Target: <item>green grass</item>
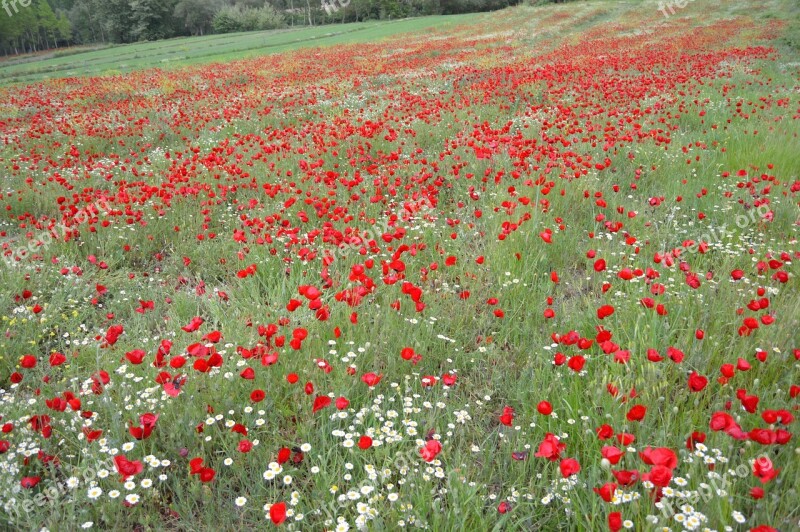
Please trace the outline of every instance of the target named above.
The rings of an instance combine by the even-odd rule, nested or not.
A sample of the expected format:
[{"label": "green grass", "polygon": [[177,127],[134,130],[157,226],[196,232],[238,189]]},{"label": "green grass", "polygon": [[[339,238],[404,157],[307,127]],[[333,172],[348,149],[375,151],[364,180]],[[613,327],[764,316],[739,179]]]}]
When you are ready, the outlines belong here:
[{"label": "green grass", "polygon": [[32,83],[53,78],[109,75],[150,68],[170,69],[205,63],[220,63],[274,53],[279,53],[309,47],[324,47],[345,44],[373,42],[403,33],[420,31],[435,32],[460,24],[476,22],[486,15],[471,14],[467,15],[435,16],[397,20],[291,28],[272,31],[241,33],[170,39],[161,41],[109,46],[98,50],[76,51],[70,54],[56,53],[51,57],[46,53],[24,58],[0,60],[0,86],[17,83]]},{"label": "green grass", "polygon": [[[44,487],[84,473],[132,440],[126,426],[147,410],[161,415],[152,436],[122,453],[137,461],[150,454],[171,463],[136,476],[155,481],[155,488],[134,487],[142,501],[127,509],[119,476],[91,477],[105,492],[96,502],[87,497],[87,483],[52,505],[35,506],[22,522],[0,512],[0,526],[71,530],[90,520],[96,528],[163,530],[264,529],[264,505],[298,496],[296,530],[333,529],[336,515],[355,523],[357,503],[338,503],[335,496],[364,484],[377,487],[368,503],[378,511],[370,529],[394,530],[413,521],[431,530],[606,530],[606,518],[615,509],[642,531],[656,511],[649,491],[640,485],[624,491],[640,498],[612,507],[591,490],[614,479],[599,459],[602,445],[621,445],[594,435],[603,422],[637,437],[618,467],[647,471],[638,453],[648,446],[671,447],[682,460],[676,471],[692,490],[713,479],[710,468],[683,447],[692,431],[708,432],[707,446],[729,461],[715,468],[733,485],[694,505],[717,531],[730,524],[737,532],[762,523],[793,531],[799,519],[797,436],[787,445],[764,447],[709,430],[710,414],[730,408],[746,430],[767,424],[740,408],[735,389],[760,396],[763,409],[797,408],[787,391],[800,374],[792,349],[798,347],[800,277],[791,263],[786,285],[757,272],[756,261],[798,251],[799,205],[786,186],[800,179],[797,52],[790,46],[789,0],[727,4],[698,0],[666,21],[651,2],[583,2],[471,16],[352,26],[352,32],[300,42],[297,36],[337,30],[339,26],[150,43],[87,52],[86,75],[155,66],[185,45],[195,56],[167,63],[169,70],[0,89],[0,103],[20,101],[19,117],[0,146],[3,181],[0,228],[20,242],[42,233],[33,220],[57,218],[60,195],[69,203],[84,190],[137,194],[145,187],[195,187],[159,213],[159,199],[118,204],[143,212],[141,224],[109,216],[109,228],[83,229],[78,240],[44,245],[40,258],[0,269],[0,380],[19,370],[26,380],[0,392],[0,415],[16,429],[3,437],[33,453],[32,463],[23,467],[20,455],[0,454],[0,488],[13,495],[22,474],[42,474]],[[289,315],[286,304],[304,284],[320,285],[321,260],[302,263],[286,235],[264,245],[234,242],[232,232],[279,213],[304,235],[324,222],[288,183],[347,207],[354,220],[331,222],[334,229],[373,230],[401,207],[367,201],[381,179],[404,185],[429,173],[440,202],[430,217],[401,222],[416,253],[404,253],[407,279],[424,289],[425,312],[417,314],[407,294],[381,280],[381,262],[392,260],[388,248],[340,255],[329,269],[337,285],[323,294],[332,316],[322,323],[305,307]],[[468,142],[483,131],[506,129],[496,137],[503,148],[515,134],[544,143],[542,131],[573,138],[570,148],[555,142],[555,152],[575,151],[613,166],[575,179],[558,179],[559,157],[520,162],[505,149],[490,159],[477,159]],[[189,380],[176,400],[162,395],[151,362],[161,339],[175,339],[174,355],[214,328],[222,332],[225,362],[221,372],[203,375],[185,365]],[[688,75],[674,86],[614,108],[620,93],[659,76],[634,60],[671,49],[663,64],[678,70],[677,58],[729,50],[701,85]],[[613,342],[632,353],[629,364],[618,364],[593,345],[582,374],[552,364],[554,353],[577,354],[576,346],[553,346],[552,334],[573,331],[593,339],[600,325],[613,332]],[[300,352],[284,347],[273,367],[239,357],[235,346],[252,347],[259,339],[257,326],[290,317],[280,336],[303,326],[310,332]],[[348,274],[369,257],[378,289],[356,310],[334,300],[332,293],[348,286]],[[678,266],[655,265],[653,256],[688,239],[709,241],[709,252],[683,255],[703,285],[690,289]],[[85,420],[76,412],[50,412],[43,400],[78,390],[105,442],[88,443],[78,435]],[[532,456],[547,431],[558,435],[583,468],[572,480],[562,480],[557,463]],[[747,336],[738,336],[742,309],[756,294],[764,286],[776,321]],[[604,149],[605,128],[626,128],[634,121],[646,132],[671,126],[669,146],[645,139]],[[750,461],[767,451],[781,471],[760,501],[750,498]],[[261,477],[281,446],[312,445],[301,466],[287,464],[275,482]],[[347,418],[331,418],[332,407],[313,415],[304,383],[313,380],[317,393],[348,397]],[[341,185],[334,190],[316,179],[335,169],[350,179],[358,170],[365,191],[357,202]],[[655,268],[666,293],[655,297],[643,278],[623,283],[616,274],[623,268]],[[769,198],[775,221],[735,223],[755,197]],[[591,80],[570,72],[616,55],[619,38],[634,51],[625,63],[604,63]],[[739,169],[777,176],[771,190],[737,188]],[[424,464],[417,452],[429,429],[445,444],[437,464]],[[357,437],[369,430],[385,443],[366,451],[344,447],[336,429]],[[214,481],[204,485],[188,473],[188,459],[200,455],[218,471]],[[721,365],[742,357],[754,366],[724,386],[716,382]],[[775,45],[777,59],[739,60],[732,48]],[[245,423],[257,445],[247,456],[235,449],[241,437],[224,425],[226,421]],[[46,440],[28,428],[32,412],[52,415],[54,435]],[[53,128],[48,101],[70,101],[59,123],[78,127],[76,135]],[[112,349],[100,349],[97,339],[113,323],[125,324],[125,333]],[[652,363],[644,357],[650,347],[663,355],[669,345],[684,351],[685,361]],[[385,121],[398,138],[360,135],[365,119]],[[111,372],[112,384],[97,396],[86,382],[99,368]],[[176,153],[190,160],[197,172],[170,183]],[[422,387],[422,375],[458,374],[455,387]],[[690,370],[709,377],[705,391],[691,394],[686,385]],[[66,68],[79,54],[14,68]],[[667,305],[667,316],[643,309],[638,300],[650,296]],[[624,417],[631,404],[647,405],[648,417],[639,424]],[[554,160],[548,191],[528,183]],[[60,456],[60,468],[41,466],[33,448]],[[148,352],[142,366],[119,362],[133,348]],[[368,370],[385,375],[373,391],[357,377]],[[188,334],[179,329],[195,315],[206,319],[200,332]],[[55,350],[69,355],[66,365],[49,369],[46,358]],[[608,383],[639,395],[624,402],[607,392]],[[36,369],[20,369],[18,359],[28,352],[40,357]],[[398,357],[406,345],[423,355],[417,366]],[[505,405],[516,409],[513,427],[497,421]],[[501,242],[496,235],[526,215],[531,217]],[[595,272],[589,249],[609,262],[606,271]],[[555,416],[541,416],[536,405],[543,398],[552,402]],[[250,409],[249,392],[266,389],[267,399]],[[296,48],[260,61],[225,61]],[[617,312],[601,321],[595,310],[608,302]],[[257,186],[233,177],[235,166],[251,174]],[[257,274],[239,279],[236,270],[257,263]],[[138,300],[155,301],[155,311],[138,314]],[[335,369],[324,374],[313,360],[324,356]],[[254,382],[238,378],[244,365],[256,369]],[[419,22],[435,24],[438,40],[429,39]],[[271,198],[261,187],[277,183],[287,187]],[[595,86],[611,77],[620,82],[605,93]],[[213,153],[225,158],[225,165],[202,166]],[[34,501],[36,489],[14,494],[19,501]],[[607,231],[604,221],[624,221],[621,232]],[[72,145],[81,152],[78,164],[66,162]],[[318,173],[300,170],[310,161],[322,161]],[[390,471],[371,481],[366,466]],[[749,518],[741,527],[731,519],[734,509]],[[771,21],[787,30],[765,38]],[[571,74],[593,89],[583,97]],[[769,363],[756,362],[756,348],[769,352]],[[554,229],[553,244],[544,244],[539,234]],[[175,108],[197,120],[177,123]],[[500,501],[511,501],[512,512],[497,513]],[[734,268],[747,273],[740,282],[729,280]],[[107,270],[90,264],[90,254],[107,263]],[[34,293],[27,302],[14,299],[26,288]],[[299,384],[287,384],[288,372],[298,372]],[[243,185],[221,197],[222,185]],[[652,208],[648,199],[664,196],[664,204]],[[233,505],[239,495],[249,498],[243,509]],[[442,265],[450,254],[459,259],[452,268]],[[740,101],[749,119],[733,114]],[[149,125],[125,128],[145,116]],[[81,275],[59,271],[80,265]],[[67,176],[69,187],[48,178]],[[318,240],[310,248],[332,250]],[[233,119],[219,111],[241,110]],[[195,238],[214,230],[218,238]],[[302,209],[311,222],[297,222]],[[99,298],[97,283],[110,291]]]}]

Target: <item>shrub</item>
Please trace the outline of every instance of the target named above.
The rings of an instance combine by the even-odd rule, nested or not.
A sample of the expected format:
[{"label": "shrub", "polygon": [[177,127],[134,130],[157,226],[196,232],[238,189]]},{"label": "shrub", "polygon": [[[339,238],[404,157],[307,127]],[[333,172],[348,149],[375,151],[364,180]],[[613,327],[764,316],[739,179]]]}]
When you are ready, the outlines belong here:
[{"label": "shrub", "polygon": [[242,7],[238,5],[234,6],[225,6],[215,15],[212,26],[216,33],[226,33],[244,31],[266,30],[279,28],[284,26],[283,16],[279,13],[270,5],[266,5],[260,8]]}]

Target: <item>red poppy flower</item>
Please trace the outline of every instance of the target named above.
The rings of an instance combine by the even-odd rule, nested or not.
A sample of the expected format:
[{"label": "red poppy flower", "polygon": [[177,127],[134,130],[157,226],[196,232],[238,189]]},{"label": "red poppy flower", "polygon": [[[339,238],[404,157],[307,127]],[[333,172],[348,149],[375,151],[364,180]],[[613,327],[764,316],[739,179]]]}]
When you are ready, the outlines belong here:
[{"label": "red poppy flower", "polygon": [[280,464],[286,463],[290,458],[291,456],[291,449],[287,448],[288,447],[284,447],[279,450],[277,457],[277,462]]},{"label": "red poppy flower", "polygon": [[315,397],[312,409],[312,412],[316,413],[321,410],[330,405],[332,401],[330,397],[323,395],[319,395]]},{"label": "red poppy flower", "polygon": [[547,433],[544,439],[540,444],[538,449],[534,456],[546,458],[551,461],[555,461],[559,459],[561,454],[566,448],[566,444],[560,442],[556,436],[551,433]]},{"label": "red poppy flower", "polygon": [[145,351],[138,349],[125,353],[125,358],[132,364],[137,365],[142,363],[146,355]]},{"label": "red poppy flower", "polygon": [[611,438],[614,434],[613,428],[609,425],[605,424],[595,430],[599,440],[605,440]]},{"label": "red poppy flower", "polygon": [[637,421],[642,421],[646,414],[646,407],[642,405],[636,405],[629,410],[626,416],[627,419],[632,422]]},{"label": "red poppy flower", "polygon": [[631,434],[625,433],[619,433],[615,435],[615,436],[620,445],[626,446],[632,444],[635,440],[635,436]]},{"label": "red poppy flower", "polygon": [[620,512],[611,512],[608,517],[608,524],[610,532],[617,532],[621,529],[623,525],[623,521]]},{"label": "red poppy flower", "polygon": [[673,362],[677,363],[681,363],[685,357],[685,354],[680,350],[671,346],[667,348],[667,355]]},{"label": "red poppy flower", "polygon": [[652,467],[650,471],[642,475],[642,479],[652,482],[656,486],[662,488],[668,486],[669,483],[672,477],[672,469],[661,465],[657,465]]},{"label": "red poppy flower", "polygon": [[374,387],[379,383],[382,378],[382,375],[378,375],[370,372],[371,373],[366,373],[362,375],[361,380],[370,387]]},{"label": "red poppy flower", "polygon": [[609,305],[604,305],[599,307],[597,311],[597,315],[598,319],[605,319],[613,314],[615,310],[613,306]]},{"label": "red poppy flower", "polygon": [[140,416],[140,425],[138,426],[129,425],[129,433],[138,440],[142,440],[148,438],[151,434],[155,426],[157,420],[159,416],[151,413],[147,413]]},{"label": "red poppy flower", "polygon": [[118,340],[119,336],[121,336],[124,331],[123,325],[112,325],[108,330],[105,337],[106,344],[113,346]]},{"label": "red poppy flower", "polygon": [[690,450],[694,449],[696,443],[704,443],[706,439],[706,433],[694,431],[691,435],[686,442],[686,448]]},{"label": "red poppy flower", "polygon": [[586,360],[582,355],[577,355],[570,357],[567,363],[568,367],[575,372],[580,372],[583,368],[585,364]]},{"label": "red poppy flower", "polygon": [[338,397],[335,402],[335,405],[338,410],[344,410],[348,408],[350,404],[349,400],[344,397]]},{"label": "red poppy flower", "polygon": [[180,394],[182,387],[186,382],[186,376],[177,376],[173,379],[167,381],[163,383],[163,389],[168,395],[172,397],[176,397]]},{"label": "red poppy flower", "polygon": [[700,392],[705,388],[708,383],[708,379],[694,371],[689,376],[688,384],[689,388],[692,392]]},{"label": "red poppy flower", "polygon": [[625,452],[613,446],[603,446],[601,449],[601,455],[606,459],[613,465],[616,465],[624,455]]},{"label": "red poppy flower", "polygon": [[429,439],[425,444],[419,451],[421,456],[426,462],[430,462],[434,461],[442,449],[442,445],[439,441],[434,439]]},{"label": "red poppy flower", "polygon": [[269,512],[271,521],[276,525],[282,524],[286,519],[286,505],[283,501],[270,506]]},{"label": "red poppy flower", "polygon": [[612,473],[619,484],[624,487],[630,486],[634,484],[638,481],[640,475],[638,471],[634,470],[612,470]]},{"label": "red poppy flower", "polygon": [[198,330],[200,326],[204,323],[204,318],[196,316],[191,319],[189,323],[181,328],[184,331],[188,333],[194,332]]},{"label": "red poppy flower", "polygon": [[577,460],[571,458],[567,458],[560,461],[559,467],[563,478],[567,478],[578,473],[581,468]]},{"label": "red poppy flower", "polygon": [[37,476],[29,476],[21,478],[20,485],[25,489],[32,489],[41,481],[41,477]]},{"label": "red poppy flower", "polygon": [[139,461],[131,461],[122,455],[116,455],[114,458],[115,467],[125,481],[126,480],[133,476],[137,475],[143,471],[143,464]]},{"label": "red poppy flower", "polygon": [[757,477],[762,484],[766,484],[778,476],[780,469],[775,469],[770,458],[765,455],[761,455],[755,460],[752,467],[753,474]]},{"label": "red poppy flower", "polygon": [[199,472],[199,477],[202,483],[206,483],[211,482],[215,477],[216,473],[214,469],[207,467],[203,467]]},{"label": "red poppy flower", "polygon": [[551,414],[553,410],[552,405],[547,401],[542,401],[537,404],[537,409],[539,413],[546,416]]},{"label": "red poppy flower", "polygon": [[617,488],[617,484],[613,483],[605,483],[602,487],[598,488],[596,487],[592,490],[599,495],[606,502],[611,502],[613,498],[615,492]]},{"label": "red poppy flower", "polygon": [[499,420],[503,425],[512,426],[514,413],[513,408],[509,407],[510,406],[505,406],[501,415],[500,416]]},{"label": "red poppy flower", "polygon": [[658,448],[652,448],[648,446],[639,453],[640,457],[645,464],[650,465],[658,465],[666,467],[670,469],[676,469],[678,462],[677,454],[673,450],[664,447]]},{"label": "red poppy flower", "polygon": [[251,392],[250,396],[250,400],[255,403],[261,402],[265,399],[266,395],[264,391],[259,389],[256,389]]}]

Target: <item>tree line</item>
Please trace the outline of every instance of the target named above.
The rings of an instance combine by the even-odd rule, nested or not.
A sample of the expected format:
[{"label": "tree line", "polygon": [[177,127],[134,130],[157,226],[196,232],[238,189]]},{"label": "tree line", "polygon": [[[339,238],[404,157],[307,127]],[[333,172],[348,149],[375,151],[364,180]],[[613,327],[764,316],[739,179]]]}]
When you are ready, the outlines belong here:
[{"label": "tree line", "polygon": [[517,4],[522,0],[0,0],[0,52],[7,55],[33,52],[65,46],[101,43],[124,43],[184,36],[272,29],[291,26],[341,23],[431,15],[489,11]]}]

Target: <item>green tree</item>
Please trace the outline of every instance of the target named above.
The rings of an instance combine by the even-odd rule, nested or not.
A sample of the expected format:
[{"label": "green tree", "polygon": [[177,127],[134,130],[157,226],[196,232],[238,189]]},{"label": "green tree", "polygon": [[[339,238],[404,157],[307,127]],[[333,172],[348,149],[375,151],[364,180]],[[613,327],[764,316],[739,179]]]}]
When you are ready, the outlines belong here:
[{"label": "green tree", "polygon": [[68,14],[72,29],[73,39],[79,43],[87,43],[104,42],[108,39],[105,27],[105,21],[103,17],[103,10],[99,3],[103,0],[79,0],[74,3]]},{"label": "green tree", "polygon": [[64,42],[69,43],[72,39],[72,31],[71,24],[68,17],[66,13],[62,11],[58,15],[58,20],[57,24],[56,31],[57,38],[59,42]]},{"label": "green tree", "polygon": [[215,33],[229,33],[239,31],[241,31],[239,19],[239,10],[233,6],[225,6],[218,11],[213,20],[213,29]]},{"label": "green tree", "polygon": [[223,6],[215,16],[213,22],[214,31],[218,33],[227,33],[241,31],[266,30],[278,28],[284,26],[285,22],[281,14],[276,11],[271,5],[265,5],[260,8],[242,7],[241,5]]},{"label": "green tree", "polygon": [[174,17],[180,21],[185,29],[192,35],[203,35],[212,30],[212,25],[214,17],[221,7],[223,3],[219,0],[180,0],[175,7],[174,13]]},{"label": "green tree", "polygon": [[[48,2],[45,0],[39,0],[35,5],[36,29],[39,37],[40,49],[44,45],[45,48],[55,47],[57,40],[59,21]],[[34,5],[30,6],[33,10]]]},{"label": "green tree", "polygon": [[176,1],[172,0],[129,0],[131,14],[132,36],[133,40],[156,40],[175,36],[175,21],[173,17]]},{"label": "green tree", "polygon": [[134,20],[133,13],[128,0],[106,0],[99,4],[100,12],[105,30],[110,40],[114,42],[130,42],[134,39],[131,30],[131,25]]}]

